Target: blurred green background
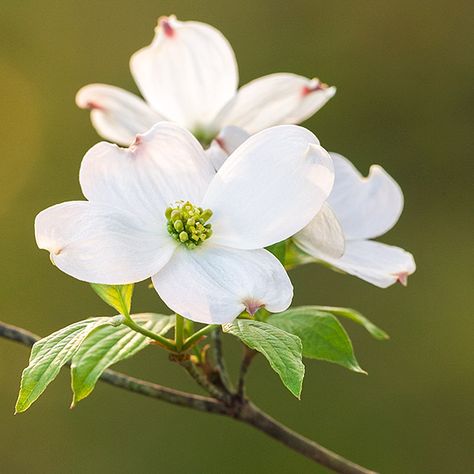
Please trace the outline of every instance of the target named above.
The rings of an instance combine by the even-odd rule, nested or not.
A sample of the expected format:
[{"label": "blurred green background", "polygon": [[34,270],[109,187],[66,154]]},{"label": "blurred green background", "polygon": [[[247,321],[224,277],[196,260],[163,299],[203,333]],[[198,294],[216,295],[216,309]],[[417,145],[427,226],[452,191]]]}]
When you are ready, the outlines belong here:
[{"label": "blurred green background", "polygon": [[[338,87],[337,96],[307,123],[327,149],[345,154],[365,173],[371,163],[380,163],[400,182],[406,197],[405,211],[397,227],[382,240],[408,248],[417,258],[418,270],[406,289],[398,286],[385,290],[313,265],[296,270],[292,275],[296,289],[295,304],[329,304],[356,307],[391,334],[390,342],[376,342],[361,328],[349,325],[358,358],[370,375],[362,376],[323,362],[309,361],[302,401],[293,399],[262,359],[254,363],[249,378],[249,390],[258,404],[295,429],[350,458],[385,473],[464,473],[472,470],[472,413],[474,385],[472,366],[472,230],[472,202],[467,192],[472,189],[473,101],[473,4],[472,0],[390,1],[373,0],[353,1],[144,1],[3,0],[0,18],[0,67],[2,163],[0,194],[1,243],[1,319],[44,335],[84,317],[113,314],[88,287],[51,267],[47,254],[36,249],[32,222],[37,212],[52,204],[81,197],[77,172],[84,152],[99,139],[90,125],[88,114],[74,106],[74,93],[85,83],[105,82],[136,91],[127,66],[130,54],[150,42],[157,16],[175,13],[181,19],[194,19],[211,23],[223,31],[237,52],[242,83],[270,72],[289,71],[319,78]],[[288,473],[327,472],[248,427],[223,418],[188,411],[102,385],[73,411],[69,411],[69,380],[66,370],[27,414],[12,417],[20,373],[27,362],[28,349],[0,339],[0,470],[4,473],[129,473],[133,472],[252,473]],[[180,388],[194,388],[184,373],[169,363],[161,351],[152,349],[121,365],[124,371]],[[134,311],[165,310],[154,293],[141,284],[136,292]],[[227,336],[226,349],[235,367],[241,349]]]}]

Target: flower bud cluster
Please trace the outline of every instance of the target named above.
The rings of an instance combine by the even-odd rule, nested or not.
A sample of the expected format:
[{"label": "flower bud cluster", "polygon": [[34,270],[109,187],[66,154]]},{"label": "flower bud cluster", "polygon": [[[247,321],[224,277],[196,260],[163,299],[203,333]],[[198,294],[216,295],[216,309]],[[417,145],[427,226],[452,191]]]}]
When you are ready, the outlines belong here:
[{"label": "flower bud cluster", "polygon": [[177,241],[183,244],[189,249],[195,248],[211,237],[212,233],[211,224],[206,222],[211,218],[213,212],[209,209],[204,209],[195,206],[188,201],[184,202],[182,201],[175,204],[175,207],[168,207],[165,212],[165,216],[167,220],[167,229],[170,235]]}]

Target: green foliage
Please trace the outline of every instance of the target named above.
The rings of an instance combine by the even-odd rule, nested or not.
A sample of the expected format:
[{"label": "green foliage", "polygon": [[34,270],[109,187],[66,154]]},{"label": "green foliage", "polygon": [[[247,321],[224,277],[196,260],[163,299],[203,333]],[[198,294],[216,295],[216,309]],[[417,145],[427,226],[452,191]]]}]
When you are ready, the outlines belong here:
[{"label": "green foliage", "polygon": [[28,367],[23,371],[21,379],[20,391],[16,405],[16,413],[20,413],[26,411],[38,398],[44,391],[51,381],[55,379],[59,372],[62,366],[69,362],[87,336],[95,329],[105,324],[109,323],[110,318],[93,318],[72,324],[42,339],[34,344],[31,353]]},{"label": "green foliage", "polygon": [[352,344],[345,330],[336,318],[331,314],[320,311],[312,307],[302,307],[292,309],[270,316],[267,322],[272,325],[297,336],[300,338],[303,346],[303,356],[310,358],[333,362],[356,372],[366,373],[359,365],[354,355]]},{"label": "green foliage", "polygon": [[384,331],[378,327],[369,320],[359,312],[353,309],[349,308],[334,307],[324,306],[308,306],[307,309],[311,308],[325,312],[331,313],[336,316],[345,317],[359,324],[365,328],[375,339],[380,340],[384,340],[389,339],[389,335]]},{"label": "green foliage", "polygon": [[286,241],[282,241],[277,243],[276,243],[266,248],[266,250],[267,250],[273,254],[283,265],[285,265],[286,253],[287,242]]},{"label": "green foliage", "polygon": [[[126,326],[115,327],[111,326],[103,326],[92,333],[86,338],[72,359],[71,370],[73,397],[72,406],[76,405],[79,401],[87,397],[93,390],[97,381],[103,372],[110,366],[122,360],[129,358],[148,346],[150,340],[145,336],[132,330]],[[164,335],[175,325],[175,316],[146,313],[133,316],[133,320],[145,328],[160,335]]]},{"label": "green foliage", "polygon": [[[111,365],[119,361],[132,356],[147,346],[149,341],[147,337],[121,324],[117,325],[121,317],[111,317],[93,318],[78,322],[59,330],[35,343],[32,349],[29,364],[22,374],[19,396],[16,405],[16,413],[24,412],[36,401],[46,388],[56,377],[63,366],[72,360],[71,370],[72,386],[74,394],[73,405],[90,394],[103,371]],[[131,316],[133,320],[138,324],[151,331],[161,334],[166,334],[174,325],[176,317],[148,313]]]},{"label": "green foliage", "polygon": [[91,286],[96,293],[101,297],[101,299],[114,308],[122,315],[129,315],[130,313],[131,303],[134,286],[133,284],[121,285],[108,285],[91,283]]},{"label": "green foliage", "polygon": [[276,327],[266,323],[252,320],[239,319],[231,323],[223,325],[223,331],[231,334],[237,337],[245,344],[249,347],[263,354],[267,359],[271,366],[280,377],[283,383],[293,395],[300,399],[305,369],[302,360],[302,345],[300,339],[296,336]]}]

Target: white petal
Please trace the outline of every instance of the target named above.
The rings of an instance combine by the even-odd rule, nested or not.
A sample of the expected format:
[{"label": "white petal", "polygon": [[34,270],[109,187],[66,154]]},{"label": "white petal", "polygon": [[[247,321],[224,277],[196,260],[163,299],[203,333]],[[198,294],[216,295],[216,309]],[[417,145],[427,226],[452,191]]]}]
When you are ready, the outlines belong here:
[{"label": "white petal", "polygon": [[316,252],[321,252],[335,258],[339,258],[344,254],[345,240],[342,229],[334,213],[329,206],[325,203],[313,220],[302,230],[296,234],[293,238],[295,242],[302,250],[311,255]]},{"label": "white petal", "polygon": [[205,197],[203,205],[213,210],[213,242],[226,246],[245,249],[262,248],[290,237],[307,225],[318,212],[331,190],[334,178],[331,157],[320,145],[316,137],[304,128],[292,125],[285,125],[268,129],[253,136],[241,145],[225,162],[211,183]]},{"label": "white petal", "polygon": [[208,156],[216,171],[220,168],[228,156],[238,148],[238,147],[251,136],[246,131],[238,127],[232,126],[226,126],[221,130],[216,138],[212,142],[210,146],[206,151],[206,155]]},{"label": "white petal", "polygon": [[217,119],[220,125],[235,125],[243,128],[250,133],[255,133],[268,127],[280,124],[291,124],[300,123],[314,114],[336,93],[336,87],[328,87],[315,78],[311,80],[298,75],[287,73],[278,73],[265,76],[255,80],[244,86],[239,90],[234,100],[226,106]]},{"label": "white petal", "polygon": [[135,95],[117,87],[103,84],[91,84],[80,89],[76,96],[76,103],[79,107],[91,110],[91,120],[97,132],[104,138],[122,145],[128,145],[132,143],[136,135],[145,132],[163,118],[149,107],[144,101]]},{"label": "white petal", "polygon": [[400,248],[373,241],[365,240],[359,241],[347,241],[344,256],[339,259],[334,259],[322,254],[318,254],[313,252],[312,256],[333,266],[345,272],[358,277],[381,288],[385,288],[393,284],[398,281],[405,285],[407,277],[415,271],[416,267],[412,254]]},{"label": "white petal", "polygon": [[401,189],[392,177],[381,167],[377,165],[371,165],[368,177],[363,177],[349,160],[335,153],[331,153],[334,163],[334,167],[336,176],[333,190],[328,201],[342,226],[347,239],[370,239],[382,235],[392,228],[398,220],[403,208],[403,195]]},{"label": "white petal", "polygon": [[84,201],[61,203],[51,207],[38,214],[35,221],[35,234],[38,247],[49,251],[54,264],[64,272],[80,280],[104,284],[123,284],[137,282],[147,278],[159,271],[169,260],[176,247],[175,242],[168,236],[164,226],[144,226],[142,221],[132,214],[109,206],[94,204]]},{"label": "white petal", "polygon": [[163,220],[165,208],[178,200],[189,200],[198,206],[215,172],[199,143],[190,133],[183,128],[169,122],[160,122],[144,135],[137,136],[137,140],[128,150],[105,142],[95,145],[85,156],[81,165],[80,176],[81,187],[86,198],[90,201],[104,203],[139,214],[151,220]]},{"label": "white petal", "polygon": [[181,124],[194,131],[205,129],[229,100],[234,96],[238,82],[238,73],[234,53],[229,43],[219,31],[207,24],[196,22],[181,22],[171,17],[160,19],[153,42],[133,55],[131,59],[131,71],[143,95],[153,108],[168,118]]},{"label": "white petal", "polygon": [[154,286],[162,299],[172,310],[191,320],[204,323],[222,323],[230,322],[246,309],[252,313],[262,306],[273,312],[283,311],[291,304],[293,289],[287,274],[280,262],[271,254],[265,250],[239,250],[215,247],[207,243],[191,251],[182,246],[178,249],[168,264],[152,278]]}]

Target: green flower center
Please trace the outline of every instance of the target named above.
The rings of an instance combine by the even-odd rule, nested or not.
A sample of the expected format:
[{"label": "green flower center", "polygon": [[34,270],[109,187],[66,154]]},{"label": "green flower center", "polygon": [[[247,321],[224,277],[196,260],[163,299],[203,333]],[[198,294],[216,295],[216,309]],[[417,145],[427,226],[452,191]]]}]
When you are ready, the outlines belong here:
[{"label": "green flower center", "polygon": [[178,201],[174,207],[168,207],[165,212],[165,216],[167,220],[167,229],[170,235],[177,241],[183,244],[189,249],[195,248],[211,237],[212,233],[211,224],[206,222],[210,219],[213,213],[210,209],[203,209],[195,206],[188,201]]}]

